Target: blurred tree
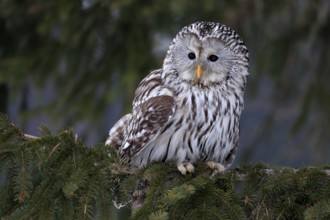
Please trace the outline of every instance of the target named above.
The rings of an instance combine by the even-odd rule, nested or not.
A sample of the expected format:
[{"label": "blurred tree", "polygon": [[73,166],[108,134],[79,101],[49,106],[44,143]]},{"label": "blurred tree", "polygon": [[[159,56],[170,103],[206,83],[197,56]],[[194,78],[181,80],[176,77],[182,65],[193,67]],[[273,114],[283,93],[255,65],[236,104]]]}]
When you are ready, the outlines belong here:
[{"label": "blurred tree", "polygon": [[8,89],[6,85],[5,84],[1,84],[0,87],[0,112],[5,113],[7,112],[7,103],[8,93]]},{"label": "blurred tree", "polygon": [[[246,1],[240,0],[226,1],[207,0],[203,1],[171,0],[146,1],[120,0],[107,1],[101,0],[64,1],[52,0],[47,1],[35,0],[12,1],[0,1],[0,82],[9,92],[10,103],[22,94],[27,94],[26,86],[31,84],[40,91],[35,99],[42,98],[47,100],[19,113],[24,117],[47,112],[49,117],[69,125],[78,121],[87,121],[95,123],[88,130],[97,130],[105,124],[110,129],[110,124],[104,120],[109,104],[117,97],[125,101],[125,112],[130,109],[130,102],[137,84],[150,70],[160,68],[168,44],[178,30],[186,24],[199,20],[210,20],[223,23],[234,28],[242,37],[250,50],[251,64],[251,78],[249,82],[245,117],[252,117],[254,124],[248,135],[253,137],[242,143],[242,147],[247,146],[245,156],[261,151],[265,145],[275,149],[281,144],[287,155],[306,156],[306,152],[312,152],[308,157],[315,162],[321,163],[327,160],[329,154],[330,108],[329,69],[330,37],[329,12],[330,2],[326,0],[278,1]],[[45,97],[42,90],[46,87],[51,87],[54,95]],[[105,137],[101,131],[98,135],[98,141]],[[243,119],[243,129],[249,126]],[[0,104],[7,98],[1,97]],[[305,155],[296,155],[300,151]],[[288,145],[297,146],[289,149]]]}]

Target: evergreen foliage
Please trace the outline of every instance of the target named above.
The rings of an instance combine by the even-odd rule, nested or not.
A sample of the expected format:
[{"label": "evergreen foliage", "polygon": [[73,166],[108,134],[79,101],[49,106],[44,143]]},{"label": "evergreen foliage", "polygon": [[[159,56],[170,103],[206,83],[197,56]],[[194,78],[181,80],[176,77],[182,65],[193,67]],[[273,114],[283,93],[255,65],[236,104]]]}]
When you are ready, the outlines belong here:
[{"label": "evergreen foliage", "polygon": [[183,176],[177,171],[175,165],[171,164],[154,163],[141,170],[131,170],[121,164],[115,152],[103,145],[88,147],[75,137],[74,133],[70,128],[52,135],[46,128],[41,128],[42,134],[40,138],[25,135],[20,129],[11,123],[5,115],[0,115],[0,168],[3,173],[4,180],[0,189],[0,217],[6,219],[113,219],[112,199],[124,203],[137,188],[141,182],[145,183],[146,198],[142,207],[131,218],[136,220],[141,219],[159,220],[172,219],[330,219],[330,173],[328,167],[292,169],[288,168],[279,168],[271,169],[264,164],[250,165],[244,165],[230,170],[222,174],[213,175],[211,170],[204,164],[197,164],[195,173]]},{"label": "evergreen foliage", "polygon": [[107,152],[103,145],[95,146],[92,148],[85,147],[82,142],[77,139],[71,129],[62,131],[55,135],[51,135],[45,128],[42,128],[42,138],[26,139],[26,137],[19,129],[9,122],[5,116],[1,114],[0,121],[0,153],[1,169],[4,173],[5,182],[1,185],[0,196],[0,205],[1,207],[0,216],[16,219],[25,219],[37,217],[41,219],[85,219],[92,218],[97,210],[97,214],[109,216],[112,203],[109,183],[112,177],[109,166],[112,160],[111,158],[107,157]]}]

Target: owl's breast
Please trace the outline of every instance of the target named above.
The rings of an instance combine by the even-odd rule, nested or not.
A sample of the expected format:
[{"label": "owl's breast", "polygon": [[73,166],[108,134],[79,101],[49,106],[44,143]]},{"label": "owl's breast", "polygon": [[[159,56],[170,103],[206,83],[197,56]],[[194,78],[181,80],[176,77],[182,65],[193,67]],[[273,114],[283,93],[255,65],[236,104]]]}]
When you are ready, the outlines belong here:
[{"label": "owl's breast", "polygon": [[229,96],[223,97],[220,91],[202,91],[195,90],[176,95],[176,111],[171,119],[158,133],[154,140],[148,144],[140,154],[134,159],[135,163],[140,165],[146,164],[152,161],[157,161],[179,163],[185,161],[195,162],[198,161],[215,161],[221,163],[229,153],[238,143],[239,124],[240,106],[239,101],[235,100],[235,96],[231,97]]},{"label": "owl's breast", "polygon": [[179,95],[177,101],[177,110],[173,118],[173,125],[172,132],[175,137],[177,132],[178,134],[172,146],[178,145],[185,149],[186,157],[187,158],[193,161],[205,161],[214,160],[218,162],[221,162],[232,148],[238,144],[239,126],[239,118],[242,106],[238,100],[236,100],[235,95],[230,96],[230,95],[223,96],[220,91],[212,90],[200,91],[196,90],[187,94]]}]

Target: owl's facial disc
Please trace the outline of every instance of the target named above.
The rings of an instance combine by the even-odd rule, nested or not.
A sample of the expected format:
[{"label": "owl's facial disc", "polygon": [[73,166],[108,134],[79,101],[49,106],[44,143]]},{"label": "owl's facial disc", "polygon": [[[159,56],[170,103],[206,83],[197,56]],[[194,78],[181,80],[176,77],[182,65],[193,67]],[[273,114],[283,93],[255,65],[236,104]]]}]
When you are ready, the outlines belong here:
[{"label": "owl's facial disc", "polygon": [[195,34],[190,34],[182,38],[177,41],[175,46],[173,55],[174,67],[178,72],[180,78],[191,83],[196,84],[201,84],[208,85],[214,83],[219,83],[225,80],[231,69],[233,65],[236,58],[233,52],[222,43],[220,39],[213,38],[199,39]]}]

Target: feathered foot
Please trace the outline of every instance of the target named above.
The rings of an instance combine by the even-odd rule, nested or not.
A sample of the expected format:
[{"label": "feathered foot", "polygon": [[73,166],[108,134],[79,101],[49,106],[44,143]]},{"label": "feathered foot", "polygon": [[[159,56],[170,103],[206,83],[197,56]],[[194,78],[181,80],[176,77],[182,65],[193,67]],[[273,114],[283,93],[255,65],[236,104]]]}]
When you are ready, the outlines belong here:
[{"label": "feathered foot", "polygon": [[220,174],[224,172],[225,171],[225,167],[222,164],[214,162],[215,161],[210,161],[206,163],[209,168],[213,170],[212,176],[214,176],[216,174]]},{"label": "feathered foot", "polygon": [[187,162],[183,163],[181,163],[177,164],[177,168],[181,173],[182,175],[186,175],[188,173],[193,173],[195,168],[194,167],[191,163]]},{"label": "feathered foot", "polygon": [[132,199],[132,211],[133,215],[140,207],[142,207],[143,204],[146,197],[145,190],[136,190],[133,192]]}]

